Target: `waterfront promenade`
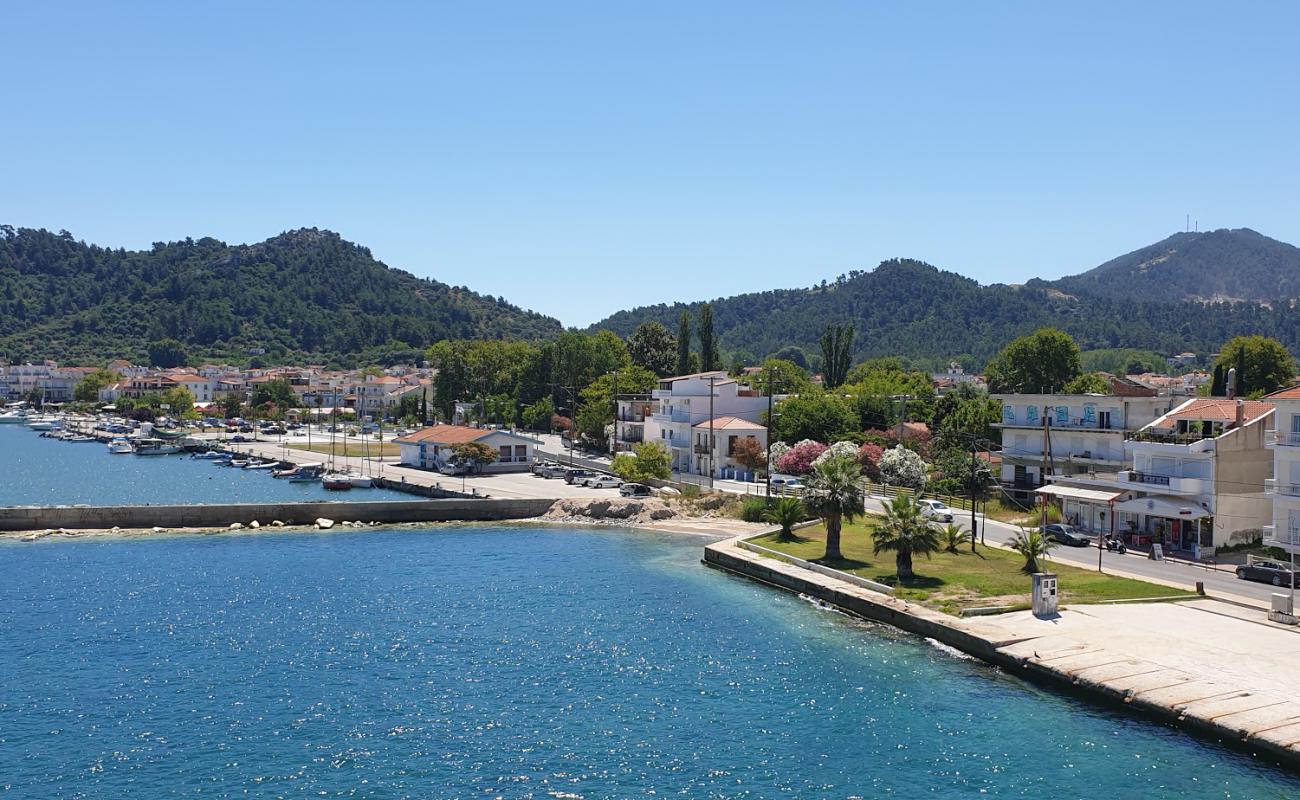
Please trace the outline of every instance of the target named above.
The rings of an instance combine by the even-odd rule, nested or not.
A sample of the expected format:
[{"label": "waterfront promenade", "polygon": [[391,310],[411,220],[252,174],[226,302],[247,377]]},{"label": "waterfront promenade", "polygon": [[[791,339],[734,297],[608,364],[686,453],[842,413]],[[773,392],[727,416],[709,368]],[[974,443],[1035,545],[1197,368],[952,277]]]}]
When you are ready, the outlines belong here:
[{"label": "waterfront promenade", "polygon": [[1300,630],[1261,621],[1259,612],[1219,600],[1072,606],[1049,618],[1035,618],[1029,611],[961,619],[741,548],[739,537],[705,547],[707,564],[825,601],[862,617],[886,623],[939,641],[1024,677],[1043,680],[1154,715],[1169,722],[1267,752],[1293,767],[1300,766],[1300,701],[1294,690],[1300,683]]}]

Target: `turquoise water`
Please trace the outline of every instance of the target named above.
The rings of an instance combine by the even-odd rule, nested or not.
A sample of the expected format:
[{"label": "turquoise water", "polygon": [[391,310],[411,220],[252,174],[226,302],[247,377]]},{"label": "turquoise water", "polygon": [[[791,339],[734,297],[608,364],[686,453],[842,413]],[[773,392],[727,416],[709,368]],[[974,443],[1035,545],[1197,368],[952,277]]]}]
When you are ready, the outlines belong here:
[{"label": "turquoise water", "polygon": [[684,797],[689,798],[1006,797],[1047,798],[1296,798],[1300,780],[1184,734],[1044,692],[919,640],[817,608],[804,600],[702,568],[699,540],[639,533],[446,527],[421,531],[192,536],[0,545],[5,578],[0,584],[0,796],[27,798],[195,797],[560,798]]},{"label": "turquoise water", "polygon": [[328,492],[318,483],[293,483],[272,478],[267,472],[217,467],[206,461],[191,460],[188,455],[156,456],[114,455],[101,443],[69,443],[43,437],[21,425],[0,425],[0,506],[77,504],[98,505],[127,504],[276,502],[331,500],[380,500],[411,499],[410,495],[388,490],[374,489]]}]

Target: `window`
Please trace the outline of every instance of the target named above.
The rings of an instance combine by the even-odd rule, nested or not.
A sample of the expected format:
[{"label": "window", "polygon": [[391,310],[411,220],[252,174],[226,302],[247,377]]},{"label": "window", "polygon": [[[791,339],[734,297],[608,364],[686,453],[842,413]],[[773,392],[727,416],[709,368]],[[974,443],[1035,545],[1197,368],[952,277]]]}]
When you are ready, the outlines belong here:
[{"label": "window", "polygon": [[511,445],[503,445],[499,447],[499,460],[504,463],[509,463],[512,461],[511,454]]},{"label": "window", "polygon": [[515,457],[517,462],[527,460],[527,445],[516,445],[514,448]]}]

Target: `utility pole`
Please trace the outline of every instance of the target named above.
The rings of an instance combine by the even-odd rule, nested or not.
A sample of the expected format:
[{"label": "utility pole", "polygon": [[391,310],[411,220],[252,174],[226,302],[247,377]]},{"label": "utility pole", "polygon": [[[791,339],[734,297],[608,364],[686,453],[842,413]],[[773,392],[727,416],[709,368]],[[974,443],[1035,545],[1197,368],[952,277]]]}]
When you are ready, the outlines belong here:
[{"label": "utility pole", "polygon": [[[1049,419],[1050,407],[1044,405],[1042,418],[1043,440],[1040,469],[1040,487],[1046,485],[1046,481],[1050,468],[1050,430]],[[1047,522],[1047,496],[1040,494],[1041,508],[1041,528],[1045,529]]]},{"label": "utility pole", "polygon": [[765,488],[765,500],[770,506],[771,494],[771,474],[772,468],[771,459],[773,408],[773,384],[772,371],[770,366],[767,370],[767,416],[766,449]]},{"label": "utility pole", "polygon": [[619,371],[615,370],[613,374],[612,400],[613,402],[613,432],[610,450],[612,460],[617,453],[619,444],[618,429],[619,416],[618,387]]}]

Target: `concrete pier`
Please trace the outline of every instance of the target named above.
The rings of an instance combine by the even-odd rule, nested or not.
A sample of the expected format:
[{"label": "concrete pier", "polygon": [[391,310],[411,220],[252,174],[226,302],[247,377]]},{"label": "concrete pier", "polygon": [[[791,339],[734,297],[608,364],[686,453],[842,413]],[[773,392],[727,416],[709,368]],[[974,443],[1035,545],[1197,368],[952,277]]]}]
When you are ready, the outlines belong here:
[{"label": "concrete pier", "polygon": [[225,527],[237,522],[245,524],[255,520],[265,524],[277,519],[291,525],[311,524],[320,517],[341,521],[382,522],[494,521],[531,518],[545,513],[554,501],[547,499],[424,499],[405,501],[269,503],[190,505],[86,506],[0,507],[0,531],[28,531],[58,529],[206,528]]}]

